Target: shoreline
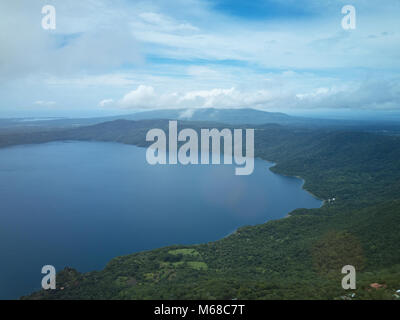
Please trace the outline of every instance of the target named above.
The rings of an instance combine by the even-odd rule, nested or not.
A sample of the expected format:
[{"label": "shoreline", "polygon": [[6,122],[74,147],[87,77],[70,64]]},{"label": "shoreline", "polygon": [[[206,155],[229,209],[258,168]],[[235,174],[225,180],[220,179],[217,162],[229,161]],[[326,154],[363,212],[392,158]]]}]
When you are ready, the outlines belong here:
[{"label": "shoreline", "polygon": [[[305,183],[305,179],[299,176],[293,176],[280,173],[273,172],[271,169],[277,165],[277,163],[264,159],[260,157],[255,157],[255,159],[259,159],[267,163],[272,165],[268,167],[269,171],[274,174],[286,177],[298,179],[302,181],[301,189],[308,193],[309,194],[314,198],[317,200],[321,201],[321,205],[318,209],[322,208],[325,204],[327,200],[321,199],[315,195],[311,192],[304,188]],[[301,208],[297,208],[287,213],[284,217],[272,220],[268,220],[262,223],[253,225],[248,225],[251,227],[262,225],[271,221],[277,221],[289,218],[292,217],[290,213],[297,209]],[[226,238],[232,235],[235,235],[237,232],[241,227],[236,228],[236,229],[219,240],[221,240]]]},{"label": "shoreline", "polygon": [[[140,146],[136,144],[124,143],[116,141],[89,140],[77,140],[68,139],[64,140],[55,140],[31,143],[16,144],[5,146],[0,147],[0,149],[5,149],[15,147],[33,146],[43,144],[59,143],[80,142],[112,143],[135,146],[133,147],[145,148],[144,146]],[[180,246],[187,247],[196,246],[209,243],[217,242],[224,239],[237,234],[239,230],[244,227],[254,227],[262,225],[271,221],[277,221],[285,219],[291,217],[291,212],[300,208],[297,208],[292,210],[285,215],[280,218],[275,219],[267,220],[263,222],[252,225],[247,225],[239,226],[234,230],[233,230],[226,235],[218,239],[212,241],[208,241],[200,243],[186,245],[184,244],[178,245]],[[268,160],[261,157],[253,157],[259,159],[266,163],[269,171],[274,174],[290,178],[294,178],[299,179],[302,181],[301,189],[305,191],[311,195],[314,199],[321,201],[321,205],[318,207],[321,208],[325,204],[325,200],[321,199],[316,196],[311,192],[304,188],[305,183],[305,179],[299,176],[294,176],[288,175],[281,173],[272,171],[271,168],[275,167],[277,163]],[[128,256],[132,254],[136,254],[142,252],[147,252],[155,250],[162,248],[172,246],[169,245],[154,249],[132,252],[121,256]],[[110,259],[108,263],[116,258],[121,257],[117,255]],[[82,272],[83,274],[87,272]],[[101,271],[101,269],[97,271]]]},{"label": "shoreline", "polygon": [[[308,193],[314,198],[322,202],[322,204],[320,208],[325,204],[326,200],[324,199],[322,199],[317,196],[310,191],[305,188],[304,187],[306,180],[300,176],[296,176],[286,175],[287,174],[272,172],[274,173],[285,177],[301,179],[300,180],[303,182],[301,188]],[[274,163],[273,164],[269,169],[273,168],[274,167],[278,164],[272,162],[270,163]],[[265,161],[269,162],[271,161],[266,160]],[[260,159],[262,159],[261,157]]]}]

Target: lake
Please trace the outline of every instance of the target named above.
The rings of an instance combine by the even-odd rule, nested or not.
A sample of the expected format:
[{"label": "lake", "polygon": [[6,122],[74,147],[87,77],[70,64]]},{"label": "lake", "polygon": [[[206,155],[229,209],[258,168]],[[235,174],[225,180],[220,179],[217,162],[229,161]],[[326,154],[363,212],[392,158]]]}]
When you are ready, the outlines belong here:
[{"label": "lake", "polygon": [[41,269],[43,265],[54,265],[58,271],[68,265],[82,272],[102,269],[109,260],[117,256],[174,244],[194,244],[212,241],[222,238],[241,226],[259,224],[269,220],[282,218],[295,208],[318,208],[323,203],[302,189],[303,180],[277,175],[268,170],[273,164],[256,158],[254,174],[247,176],[235,176],[234,171],[235,165],[180,165],[152,166],[146,163],[146,149],[124,144],[93,142],[57,142],[38,145],[17,146],[0,150],[0,299],[14,299],[40,289],[42,276]]}]

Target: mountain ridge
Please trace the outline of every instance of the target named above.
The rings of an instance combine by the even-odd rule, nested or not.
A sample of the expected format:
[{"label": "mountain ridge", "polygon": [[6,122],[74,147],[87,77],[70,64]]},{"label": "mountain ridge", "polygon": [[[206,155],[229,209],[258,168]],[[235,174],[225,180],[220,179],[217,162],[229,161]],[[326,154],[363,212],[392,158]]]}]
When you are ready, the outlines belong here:
[{"label": "mountain ridge", "polygon": [[400,131],[400,126],[399,122],[393,121],[380,121],[376,122],[365,120],[339,120],[294,116],[279,112],[271,112],[249,108],[235,109],[199,108],[195,109],[166,109],[143,111],[129,114],[113,116],[84,118],[49,118],[44,120],[40,118],[36,119],[27,118],[5,119],[0,119],[0,129],[12,131],[19,128],[33,130],[40,127],[57,128],[75,127],[92,125],[119,119],[132,120],[148,120],[161,119],[214,122],[223,123],[230,125],[260,125],[269,123],[302,127],[309,127],[320,128],[324,127],[339,128],[359,128],[367,127],[371,130],[389,130]]}]

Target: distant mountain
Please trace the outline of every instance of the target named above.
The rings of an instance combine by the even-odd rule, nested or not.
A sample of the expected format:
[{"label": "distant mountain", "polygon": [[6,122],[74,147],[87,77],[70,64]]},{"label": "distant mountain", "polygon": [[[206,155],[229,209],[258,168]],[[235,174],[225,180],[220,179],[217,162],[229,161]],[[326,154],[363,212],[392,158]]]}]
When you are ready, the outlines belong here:
[{"label": "distant mountain", "polygon": [[132,120],[163,119],[185,120],[198,121],[206,121],[233,124],[253,124],[276,123],[284,124],[304,121],[304,119],[290,116],[286,114],[261,111],[253,109],[223,109],[207,108],[205,109],[175,109],[153,110],[125,115],[104,117],[86,118],[58,118],[34,119],[30,118],[16,119],[0,119],[0,127],[27,126],[31,127],[38,126],[55,126],[88,125],[100,123],[119,119]]},{"label": "distant mountain", "polygon": [[195,121],[203,121],[236,125],[253,125],[272,124],[289,125],[301,127],[316,128],[329,127],[339,129],[351,129],[375,132],[386,130],[388,133],[399,132],[399,121],[382,121],[322,119],[293,116],[284,113],[263,111],[249,108],[237,109],[224,109],[206,108],[204,109],[181,109],[157,110],[138,113],[124,117],[124,119],[133,120],[156,119],[171,119]]},{"label": "distant mountain", "polygon": [[232,125],[251,125],[274,124],[295,126],[299,127],[316,128],[326,127],[342,129],[354,129],[375,132],[379,131],[391,133],[400,131],[399,122],[390,122],[358,120],[343,120],[321,119],[291,116],[284,113],[263,111],[248,108],[244,109],[225,109],[205,108],[203,109],[171,109],[144,111],[126,115],[104,117],[88,118],[61,118],[31,119],[27,118],[17,119],[0,119],[0,129],[9,131],[25,129],[33,130],[47,128],[68,128],[92,125],[117,120],[158,120],[162,119],[169,120],[177,120],[196,121],[218,123]]},{"label": "distant mountain", "polygon": [[297,117],[292,117],[283,113],[276,113],[256,110],[254,109],[223,109],[208,108],[204,109],[183,109],[157,110],[137,113],[128,117],[133,120],[152,119],[175,119],[197,121],[207,121],[232,124],[253,124],[276,123],[290,123],[298,121]]}]

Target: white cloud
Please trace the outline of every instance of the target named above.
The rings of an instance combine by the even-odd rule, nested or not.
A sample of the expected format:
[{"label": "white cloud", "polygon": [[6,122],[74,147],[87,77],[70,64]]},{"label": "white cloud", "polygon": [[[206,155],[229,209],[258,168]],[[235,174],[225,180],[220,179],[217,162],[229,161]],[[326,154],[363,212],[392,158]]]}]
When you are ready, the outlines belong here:
[{"label": "white cloud", "polygon": [[194,108],[190,109],[187,109],[183,111],[179,114],[179,118],[182,119],[191,119],[195,113],[196,111],[196,109],[192,109]]},{"label": "white cloud", "polygon": [[[261,90],[254,92],[242,92],[234,88],[225,89],[217,88],[209,90],[181,92],[172,92],[161,94],[157,94],[155,88],[141,85],[138,88],[128,93],[118,102],[118,106],[124,108],[139,109],[150,108],[148,109],[161,108],[207,108],[211,107],[218,108],[225,108],[256,107],[260,107],[271,99],[272,95],[267,90]],[[189,115],[183,115],[186,117]]]},{"label": "white cloud", "polygon": [[51,106],[56,104],[56,102],[54,101],[47,101],[37,100],[39,101],[35,101],[34,104],[36,105],[47,106]]},{"label": "white cloud", "polygon": [[154,107],[159,103],[158,98],[153,87],[150,86],[140,85],[137,89],[129,92],[120,100],[119,105],[125,108],[150,108]]},{"label": "white cloud", "polygon": [[112,99],[105,99],[101,101],[100,101],[99,105],[100,107],[104,107],[113,103],[115,101]]},{"label": "white cloud", "polygon": [[90,1],[67,3],[57,0],[52,1],[57,13],[57,28],[53,31],[41,29],[41,10],[43,3],[39,1],[15,0],[14,1],[0,1],[0,38],[3,46],[0,52],[0,80],[4,81],[16,78],[23,78],[30,75],[49,74],[57,77],[79,73],[83,70],[92,73],[102,72],[115,69],[124,64],[139,64],[143,62],[138,43],[130,31],[125,13],[119,9],[107,6],[105,1]]},{"label": "white cloud", "polygon": [[183,93],[179,92],[170,92],[162,94],[158,94],[154,88],[150,86],[140,85],[138,88],[128,93],[119,101],[118,106],[125,108],[136,108],[140,109],[147,108],[186,108],[227,107],[240,107],[246,98],[243,97],[243,93],[239,92],[234,88],[226,89],[216,89],[197,91],[191,91]]},{"label": "white cloud", "polygon": [[128,87],[133,85],[137,82],[128,74],[116,74],[87,75],[82,75],[71,77],[57,77],[51,76],[45,79],[46,85],[57,86],[70,86],[87,87],[91,86],[98,87]]},{"label": "white cloud", "polygon": [[[129,109],[151,109],[188,108],[192,110],[198,108],[254,108],[270,110],[289,109],[313,109],[320,108],[341,109],[345,108],[360,109],[398,109],[400,98],[400,82],[396,79],[377,81],[371,81],[340,83],[331,86],[317,87],[316,83],[323,83],[318,78],[314,79],[314,86],[306,82],[303,86],[298,87],[296,80],[300,76],[296,73],[286,72],[280,76],[287,79],[287,86],[282,90],[276,90],[282,78],[276,77],[270,80],[270,89],[250,90],[252,89],[240,90],[234,87],[228,88],[215,88],[207,90],[172,91],[160,92],[151,86],[141,85],[136,89],[128,93],[113,106]],[[184,111],[182,117],[192,117]]]},{"label": "white cloud", "polygon": [[141,21],[136,22],[135,26],[142,24],[141,26],[149,27],[150,24],[152,27],[164,32],[170,32],[193,31],[199,31],[199,29],[189,23],[185,22],[179,22],[172,18],[158,13],[150,12],[145,12],[139,14]]},{"label": "white cloud", "polygon": [[187,68],[187,74],[194,77],[207,78],[215,78],[221,76],[221,74],[217,71],[211,67],[199,66],[194,65]]}]

